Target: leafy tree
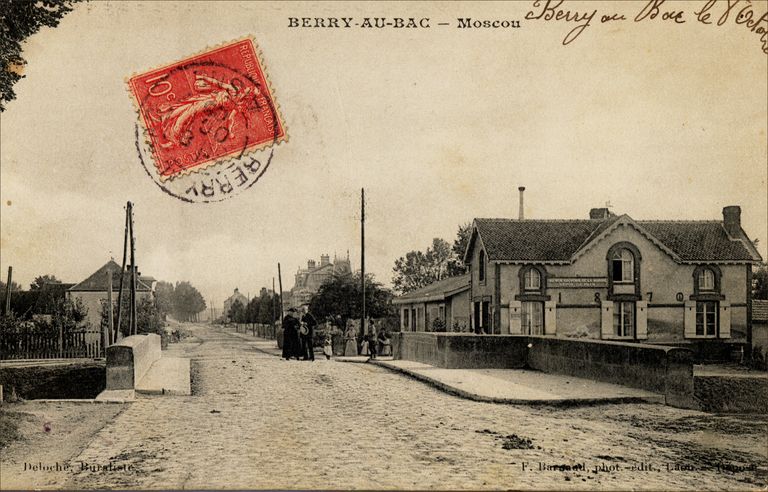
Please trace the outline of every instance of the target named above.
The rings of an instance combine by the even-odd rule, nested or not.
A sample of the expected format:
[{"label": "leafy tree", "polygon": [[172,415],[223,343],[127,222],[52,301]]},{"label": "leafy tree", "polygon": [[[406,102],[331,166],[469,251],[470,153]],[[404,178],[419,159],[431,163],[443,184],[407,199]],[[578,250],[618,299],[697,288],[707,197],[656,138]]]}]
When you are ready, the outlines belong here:
[{"label": "leafy tree", "polygon": [[0,0],[0,50],[0,113],[6,108],[4,104],[16,98],[13,86],[17,81],[24,77],[21,73],[23,67],[26,63],[22,55],[22,43],[30,36],[35,33],[42,27],[56,27],[63,16],[72,10],[72,5],[80,0],[49,0],[27,1]]},{"label": "leafy tree", "polygon": [[[17,292],[22,290],[21,285],[14,281],[11,281],[11,292]],[[4,299],[6,290],[7,285],[4,281],[0,281],[0,293],[3,297]]]},{"label": "leafy tree", "polygon": [[768,300],[768,262],[764,262],[753,272],[752,283],[753,284],[752,295],[753,299]]},{"label": "leafy tree", "polygon": [[472,228],[472,223],[466,223],[458,227],[457,236],[451,248],[452,257],[449,259],[448,266],[448,276],[456,276],[461,275],[467,272],[467,266],[463,260],[464,254],[468,245]]},{"label": "leafy tree", "polygon": [[231,321],[235,323],[244,323],[247,315],[245,306],[238,300],[235,300],[230,307],[228,315]]},{"label": "leafy tree", "polygon": [[206,304],[203,297],[196,288],[192,286],[190,282],[186,281],[176,283],[173,295],[173,311],[174,317],[180,321],[190,321],[194,320],[195,316],[206,309]]},{"label": "leafy tree", "polygon": [[155,295],[157,308],[161,316],[164,317],[169,314],[174,314],[174,286],[172,283],[163,281],[158,281],[155,287]]},{"label": "leafy tree", "polygon": [[54,276],[46,274],[47,275],[37,276],[30,286],[30,290],[35,291],[41,290],[46,284],[55,283],[59,284],[62,282]]},{"label": "leafy tree", "polygon": [[[330,280],[324,283],[310,301],[309,310],[318,320],[337,316],[341,318],[342,326],[346,326],[347,320],[359,318],[362,313],[361,274],[344,273],[334,275]],[[394,311],[391,304],[392,294],[388,289],[383,288],[381,284],[375,281],[373,275],[366,275],[365,292],[366,316],[374,318],[394,316]]]},{"label": "leafy tree", "polygon": [[[137,299],[137,320],[136,325],[138,334],[151,333],[155,333],[165,337],[164,329],[165,325],[163,316],[158,307],[156,300],[148,297],[143,296]],[[129,320],[130,300],[128,296],[124,296],[122,300],[122,316],[120,330],[123,336],[128,336],[130,328]],[[103,300],[101,310],[101,327],[108,327],[109,313],[108,303]],[[117,299],[113,299],[113,326],[116,326],[118,317],[117,306]]]}]

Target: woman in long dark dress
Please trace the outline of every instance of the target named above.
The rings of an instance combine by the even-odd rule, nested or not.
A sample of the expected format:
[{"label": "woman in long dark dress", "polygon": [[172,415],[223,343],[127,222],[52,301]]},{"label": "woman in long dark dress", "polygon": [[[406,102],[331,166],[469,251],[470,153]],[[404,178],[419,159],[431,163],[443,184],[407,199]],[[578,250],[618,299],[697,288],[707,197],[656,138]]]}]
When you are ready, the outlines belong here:
[{"label": "woman in long dark dress", "polygon": [[284,318],[282,323],[283,331],[283,345],[282,358],[289,360],[294,357],[298,360],[301,354],[301,348],[298,331],[299,325],[299,321],[295,315],[295,310],[290,309]]}]

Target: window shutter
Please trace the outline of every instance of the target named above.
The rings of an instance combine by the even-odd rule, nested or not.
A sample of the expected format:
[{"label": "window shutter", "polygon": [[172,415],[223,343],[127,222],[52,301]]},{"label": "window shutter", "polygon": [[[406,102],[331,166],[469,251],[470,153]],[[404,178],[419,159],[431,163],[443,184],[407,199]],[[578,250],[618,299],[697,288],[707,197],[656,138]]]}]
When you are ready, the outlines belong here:
[{"label": "window shutter", "polygon": [[648,305],[647,301],[641,300],[636,302],[636,338],[640,340],[644,340],[648,338],[647,332]]},{"label": "window shutter", "polygon": [[613,301],[602,300],[601,305],[601,338],[606,339],[612,338],[613,334]]},{"label": "window shutter", "polygon": [[546,301],[544,307],[544,335],[556,335],[556,301]]},{"label": "window shutter", "polygon": [[696,338],[696,301],[693,300],[689,300],[685,302],[684,325],[684,334],[685,338]]},{"label": "window shutter", "polygon": [[731,338],[731,307],[729,301],[720,301],[719,316],[720,323],[719,338]]},{"label": "window shutter", "polygon": [[522,334],[521,317],[521,301],[511,301],[509,310],[510,312],[510,334]]}]

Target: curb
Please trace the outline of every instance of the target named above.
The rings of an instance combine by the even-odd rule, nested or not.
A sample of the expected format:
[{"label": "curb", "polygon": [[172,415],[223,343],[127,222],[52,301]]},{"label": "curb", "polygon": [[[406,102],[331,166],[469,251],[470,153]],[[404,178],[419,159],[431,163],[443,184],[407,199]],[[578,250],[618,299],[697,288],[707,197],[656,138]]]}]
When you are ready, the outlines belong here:
[{"label": "curb", "polygon": [[649,403],[664,404],[663,396],[655,397],[636,397],[594,398],[574,398],[555,400],[518,399],[484,396],[469,392],[422,374],[389,364],[385,361],[371,361],[371,363],[417,380],[427,384],[449,394],[470,400],[488,403],[516,405],[562,407],[585,406],[604,404],[643,403]]}]

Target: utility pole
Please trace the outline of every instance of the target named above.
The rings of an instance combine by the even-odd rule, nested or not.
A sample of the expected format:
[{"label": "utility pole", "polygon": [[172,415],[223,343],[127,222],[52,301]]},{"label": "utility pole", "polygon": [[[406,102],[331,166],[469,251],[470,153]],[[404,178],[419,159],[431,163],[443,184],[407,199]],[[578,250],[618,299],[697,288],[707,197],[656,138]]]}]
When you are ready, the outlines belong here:
[{"label": "utility pole", "polygon": [[131,266],[131,307],[130,330],[131,335],[137,335],[137,316],[136,293],[136,275],[135,252],[135,238],[133,224],[134,226],[133,217],[133,204],[128,201],[128,211],[130,223],[130,244],[131,252],[130,256]]},{"label": "utility pole", "polygon": [[107,297],[108,309],[108,324],[106,328],[108,330],[104,339],[105,348],[113,343],[112,339],[114,327],[113,311],[112,296],[113,285],[112,278],[112,273],[111,269],[107,271],[108,283],[108,293]]},{"label": "utility pole", "polygon": [[275,285],[275,280],[273,276],[272,279],[272,303],[271,324],[273,333],[274,333],[275,321],[275,314],[276,310],[275,307],[276,298]]},{"label": "utility pole", "polygon": [[4,315],[8,315],[10,312],[11,290],[12,282],[12,266],[8,266],[8,271],[6,289],[6,295],[4,309]]},{"label": "utility pole", "polygon": [[[118,305],[117,324],[115,327],[114,337],[113,338],[114,342],[118,341],[122,319],[122,306],[123,290],[125,273],[127,254],[129,220],[128,209],[126,206],[126,211],[124,231],[124,244],[122,262],[121,266],[118,296]],[[131,205],[129,201],[127,205]]]},{"label": "utility pole", "polygon": [[283,291],[282,286],[281,271],[281,267],[279,261],[278,263],[278,270],[279,292],[280,290],[279,304],[280,320],[282,320],[284,316],[283,313]]},{"label": "utility pole", "polygon": [[365,200],[364,187],[361,190],[361,284],[362,300],[361,323],[361,340],[365,336],[366,332],[365,320],[366,314],[366,310],[365,271]]}]

